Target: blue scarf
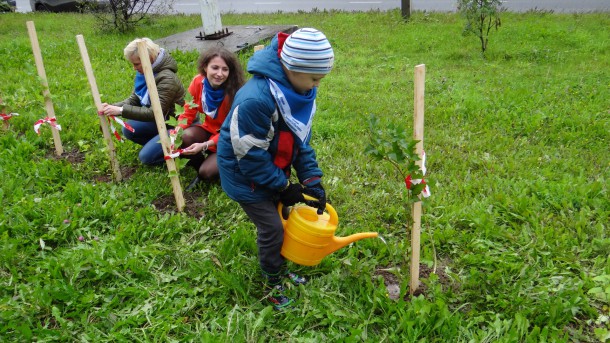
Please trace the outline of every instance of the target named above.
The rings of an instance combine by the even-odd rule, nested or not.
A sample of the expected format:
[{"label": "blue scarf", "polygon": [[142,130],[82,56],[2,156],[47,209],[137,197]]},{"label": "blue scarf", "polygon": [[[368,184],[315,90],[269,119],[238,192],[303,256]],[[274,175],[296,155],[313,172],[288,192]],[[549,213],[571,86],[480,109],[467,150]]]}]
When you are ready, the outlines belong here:
[{"label": "blue scarf", "polygon": [[208,80],[207,77],[204,77],[202,91],[202,104],[203,110],[205,114],[215,120],[217,114],[217,110],[220,105],[224,99],[225,95],[225,90],[222,88],[217,89],[213,89]]},{"label": "blue scarf", "polygon": [[150,100],[149,96],[146,82],[144,74],[142,74],[138,72],[136,72],[136,74],[134,84],[134,91],[135,93],[138,97],[140,101],[141,106],[150,106]]},{"label": "blue scarf", "polygon": [[316,109],[316,105],[315,101],[317,93],[317,86],[305,94],[299,94],[292,89],[275,82],[271,79],[267,78],[271,93],[277,104],[281,114],[289,128],[298,138],[302,144],[306,143],[311,132],[312,123]]},{"label": "blue scarf", "polygon": [[[136,71],[136,75],[134,81],[134,92],[138,97],[142,106],[146,106],[147,107],[151,105],[149,95],[145,78],[144,74],[140,73]],[[159,54],[154,62],[151,66],[153,70],[158,65],[159,65],[164,58],[165,51],[162,47]]]}]

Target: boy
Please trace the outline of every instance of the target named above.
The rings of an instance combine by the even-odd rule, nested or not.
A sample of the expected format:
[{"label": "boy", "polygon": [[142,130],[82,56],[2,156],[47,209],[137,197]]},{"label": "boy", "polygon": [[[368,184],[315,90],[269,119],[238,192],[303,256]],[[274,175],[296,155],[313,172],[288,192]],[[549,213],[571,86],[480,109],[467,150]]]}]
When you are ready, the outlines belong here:
[{"label": "boy", "polygon": [[[281,201],[287,207],[302,201],[317,208],[320,215],[326,206],[326,195],[321,183],[322,172],[319,168],[313,148],[309,145],[312,123],[316,108],[315,101],[320,80],[331,71],[334,60],[334,52],[323,32],[310,28],[302,28],[291,34],[278,33],[266,48],[255,53],[249,60],[247,69],[253,76],[237,93],[228,117],[221,127],[217,157],[222,187],[229,197],[238,202],[257,228],[257,241],[259,262],[269,294],[267,298],[277,311],[290,306],[294,300],[285,295],[281,280],[286,277],[296,284],[304,284],[307,280],[285,270],[285,260],[280,254],[284,233],[281,219],[277,211],[277,202]],[[291,166],[295,169],[299,182],[294,184],[290,182]],[[313,196],[317,201],[305,201],[303,193]]]}]

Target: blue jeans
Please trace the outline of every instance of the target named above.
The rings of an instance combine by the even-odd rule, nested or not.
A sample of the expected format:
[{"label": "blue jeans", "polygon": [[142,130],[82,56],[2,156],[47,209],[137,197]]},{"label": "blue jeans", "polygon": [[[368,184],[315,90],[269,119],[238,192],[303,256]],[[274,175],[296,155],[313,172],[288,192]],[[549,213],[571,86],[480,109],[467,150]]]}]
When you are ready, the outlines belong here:
[{"label": "blue jeans", "polygon": [[129,120],[126,122],[134,128],[134,133],[122,127],[122,132],[125,138],[143,146],[139,153],[139,160],[146,165],[159,165],[164,163],[164,155],[158,132],[157,127],[155,122],[145,122],[133,120]]}]

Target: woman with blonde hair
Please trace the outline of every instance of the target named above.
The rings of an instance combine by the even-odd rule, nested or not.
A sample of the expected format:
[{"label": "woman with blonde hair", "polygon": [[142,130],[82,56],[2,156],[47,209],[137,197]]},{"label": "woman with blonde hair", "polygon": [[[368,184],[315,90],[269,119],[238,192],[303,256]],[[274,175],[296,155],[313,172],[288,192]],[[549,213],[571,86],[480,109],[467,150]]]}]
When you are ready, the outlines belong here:
[{"label": "woman with blonde hair", "polygon": [[[128,139],[142,146],[139,155],[140,161],[146,165],[155,165],[164,163],[164,154],[159,140],[158,131],[150,101],[148,90],[142,68],[142,64],[138,52],[138,43],[145,42],[151,63],[161,107],[165,120],[175,116],[175,103],[183,107],[185,91],[183,86],[177,75],[177,63],[165,50],[148,38],[139,38],[130,42],[124,49],[124,57],[131,62],[136,73],[134,83],[134,90],[128,98],[118,103],[113,104],[103,103],[102,108],[103,114],[109,116],[121,116],[128,119],[127,123],[135,130],[132,132],[124,128],[123,135]],[[173,128],[168,126],[168,130]]]}]

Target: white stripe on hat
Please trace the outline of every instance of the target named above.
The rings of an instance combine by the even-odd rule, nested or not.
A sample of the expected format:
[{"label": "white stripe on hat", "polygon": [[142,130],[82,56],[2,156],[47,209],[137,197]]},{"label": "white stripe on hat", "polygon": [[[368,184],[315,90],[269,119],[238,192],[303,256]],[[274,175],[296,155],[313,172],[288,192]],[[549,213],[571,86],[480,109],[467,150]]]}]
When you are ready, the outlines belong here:
[{"label": "white stripe on hat", "polygon": [[323,33],[313,28],[304,28],[298,30],[293,33],[285,40],[280,56],[282,62],[287,69],[294,71],[315,74],[328,74],[332,68],[334,60],[334,52],[329,42]]}]

